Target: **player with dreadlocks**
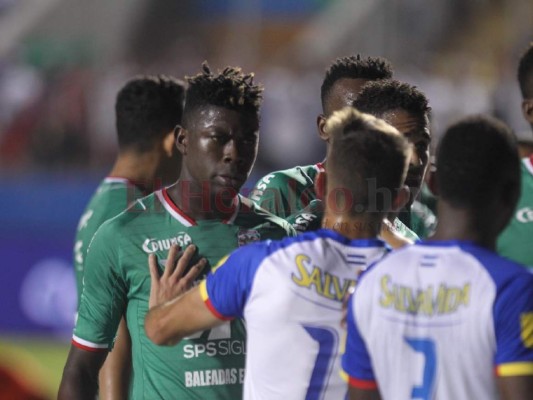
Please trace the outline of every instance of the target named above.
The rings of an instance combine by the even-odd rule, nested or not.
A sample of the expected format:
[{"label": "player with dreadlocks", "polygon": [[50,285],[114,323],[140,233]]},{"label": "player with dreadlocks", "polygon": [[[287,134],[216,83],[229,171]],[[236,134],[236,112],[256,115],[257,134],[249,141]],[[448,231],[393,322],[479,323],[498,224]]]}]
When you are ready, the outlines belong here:
[{"label": "player with dreadlocks", "polygon": [[[290,235],[294,232],[286,222],[263,211],[238,193],[249,174],[257,154],[260,106],[262,89],[253,82],[253,75],[244,75],[239,68],[227,68],[215,75],[204,62],[202,73],[186,79],[189,83],[181,125],[175,128],[176,144],[183,158],[179,180],[174,184],[138,201],[133,207],[103,225],[94,236],[85,264],[85,285],[71,347],[59,394],[60,399],[94,399],[99,369],[113,345],[113,341],[120,318],[125,315],[132,340],[133,376],[131,399],[163,399],[176,398],[199,399],[241,399],[244,374],[245,330],[240,319],[188,338],[177,346],[162,348],[151,343],[144,333],[144,317],[149,308],[150,286],[159,283],[158,279],[150,280],[150,273],[159,276],[167,258],[174,259],[180,246],[188,256],[194,253],[192,268],[165,268],[160,281],[171,281],[185,275],[179,290],[187,289],[196,278],[206,273],[219,260],[237,247],[253,241],[270,238],[275,239]],[[159,269],[150,271],[146,265],[147,256],[154,254],[160,260]]]}]

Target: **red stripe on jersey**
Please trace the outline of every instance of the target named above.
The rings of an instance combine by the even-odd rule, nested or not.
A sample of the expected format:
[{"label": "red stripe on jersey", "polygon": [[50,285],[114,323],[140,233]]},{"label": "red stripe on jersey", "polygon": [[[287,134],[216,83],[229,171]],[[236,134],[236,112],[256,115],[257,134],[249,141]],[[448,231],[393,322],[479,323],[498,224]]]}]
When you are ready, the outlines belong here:
[{"label": "red stripe on jersey", "polygon": [[319,172],[325,172],[325,168],[323,162],[318,162],[320,163],[315,164],[315,166]]},{"label": "red stripe on jersey", "polygon": [[109,350],[106,348],[96,348],[87,346],[79,343],[72,339],[71,342],[74,346],[86,351],[93,352],[103,352],[103,351],[107,352]]},{"label": "red stripe on jersey", "polygon": [[213,315],[219,319],[226,321],[232,320],[234,318],[229,318],[224,316],[217,311],[211,302],[209,298],[205,300],[205,303],[208,309],[210,310]]},{"label": "red stripe on jersey", "polygon": [[368,390],[374,390],[378,388],[377,383],[376,381],[372,380],[363,380],[355,378],[350,376],[349,379],[349,385],[359,389]]},{"label": "red stripe on jersey", "polygon": [[162,193],[164,198],[167,202],[170,207],[183,218],[188,221],[191,225],[197,225],[195,220],[190,217],[183,212],[174,202],[168,194],[166,189],[165,187],[162,191]]}]

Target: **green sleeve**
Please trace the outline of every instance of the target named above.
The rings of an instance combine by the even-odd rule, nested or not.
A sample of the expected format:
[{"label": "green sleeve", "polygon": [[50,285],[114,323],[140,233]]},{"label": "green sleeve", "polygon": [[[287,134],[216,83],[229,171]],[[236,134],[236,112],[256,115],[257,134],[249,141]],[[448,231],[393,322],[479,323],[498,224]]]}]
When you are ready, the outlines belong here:
[{"label": "green sleeve", "polygon": [[413,241],[417,241],[420,240],[419,236],[405,225],[403,222],[401,222],[399,218],[395,218],[393,222],[396,232],[404,237]]},{"label": "green sleeve", "polygon": [[99,346],[106,345],[111,348],[121,318],[125,311],[127,300],[127,292],[124,280],[119,271],[119,255],[117,249],[120,245],[117,241],[118,234],[113,229],[115,219],[102,225],[93,238],[89,247],[84,266],[85,266],[83,288],[76,326],[74,331],[75,339],[80,338],[85,341]]},{"label": "green sleeve", "polygon": [[322,202],[321,200],[316,199],[311,201],[309,205],[299,212],[296,213],[289,216],[286,220],[295,230],[297,233],[301,233],[311,231],[315,231],[321,228],[322,219],[324,214]]},{"label": "green sleeve", "polygon": [[264,209],[283,219],[292,214],[292,210],[297,211],[298,187],[298,182],[291,177],[282,172],[274,172],[260,179],[255,186],[250,196],[251,200]]}]

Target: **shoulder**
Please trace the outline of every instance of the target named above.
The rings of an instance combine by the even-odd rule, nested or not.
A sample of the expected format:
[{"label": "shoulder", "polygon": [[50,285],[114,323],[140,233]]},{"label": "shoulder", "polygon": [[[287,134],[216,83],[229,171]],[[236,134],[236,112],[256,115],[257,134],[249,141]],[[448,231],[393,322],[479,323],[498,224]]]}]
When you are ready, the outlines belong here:
[{"label": "shoulder", "polygon": [[490,276],[497,288],[498,293],[504,290],[512,290],[518,286],[525,286],[533,289],[533,275],[528,271],[526,267],[522,265],[488,250],[473,246],[465,246],[465,250],[475,258],[483,267]]},{"label": "shoulder", "polygon": [[265,190],[271,188],[279,188],[279,186],[291,182],[302,185],[312,184],[318,171],[314,165],[310,165],[306,166],[298,166],[288,169],[276,171],[270,173],[262,178],[256,183],[255,188],[257,190]]}]

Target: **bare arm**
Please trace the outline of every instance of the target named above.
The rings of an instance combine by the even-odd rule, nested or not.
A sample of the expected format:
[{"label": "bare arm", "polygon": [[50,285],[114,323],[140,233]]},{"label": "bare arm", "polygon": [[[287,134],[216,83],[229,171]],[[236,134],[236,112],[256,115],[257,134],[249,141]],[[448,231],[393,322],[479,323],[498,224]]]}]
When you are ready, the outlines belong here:
[{"label": "bare arm", "polygon": [[72,345],[70,350],[64,370],[58,396],[58,400],[69,400],[73,399],[82,400],[94,400],[98,389],[98,373],[107,355],[107,351],[101,351],[95,352],[83,350]]},{"label": "bare arm", "polygon": [[533,375],[525,375],[521,376],[515,376],[497,377],[497,384],[501,399],[504,400],[527,400],[532,398],[533,392]]},{"label": "bare arm", "polygon": [[376,389],[368,390],[364,389],[360,389],[350,386],[349,389],[349,399],[352,400],[381,400],[381,397],[378,390]]},{"label": "bare arm", "polygon": [[113,349],[109,354],[100,371],[99,378],[99,396],[100,400],[119,400],[128,398],[130,380],[132,367],[131,346],[131,340],[125,319],[123,318],[120,323],[117,334],[117,337]]}]

